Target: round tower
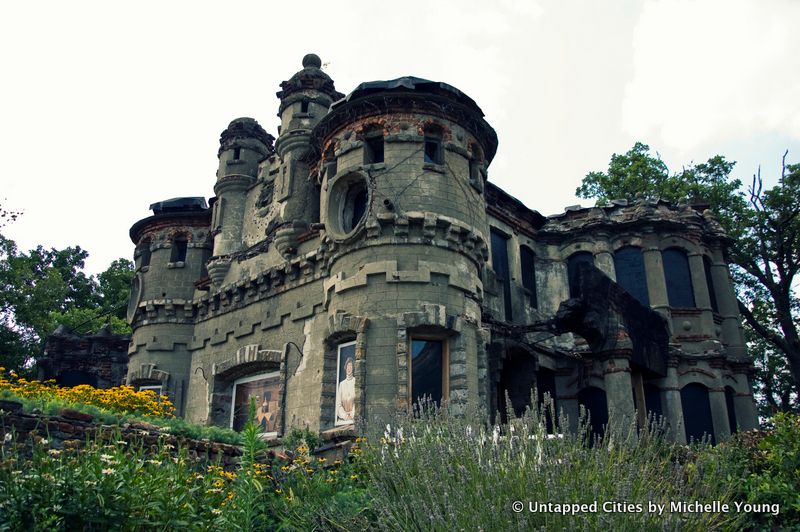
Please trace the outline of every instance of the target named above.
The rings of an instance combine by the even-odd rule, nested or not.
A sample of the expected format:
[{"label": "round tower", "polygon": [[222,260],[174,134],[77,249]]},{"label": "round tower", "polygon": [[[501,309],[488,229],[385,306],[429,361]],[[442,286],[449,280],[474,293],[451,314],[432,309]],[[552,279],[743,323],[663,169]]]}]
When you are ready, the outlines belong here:
[{"label": "round tower", "polygon": [[334,104],[326,117],[315,127],[314,138],[325,168],[321,196],[321,219],[325,227],[322,239],[330,273],[326,288],[327,311],[332,318],[341,313],[369,317],[365,382],[369,394],[370,416],[413,403],[426,394],[436,401],[447,398],[452,405],[465,405],[468,399],[478,402],[478,391],[485,388],[485,340],[480,329],[482,292],[481,271],[488,256],[488,226],[483,192],[486,168],[497,150],[497,137],[472,99],[450,85],[407,76],[398,80],[362,83],[346,99]]},{"label": "round tower", "polygon": [[162,393],[169,395],[181,415],[184,390],[188,382],[190,357],[187,347],[191,340],[193,327],[191,305],[196,283],[205,273],[205,263],[211,255],[210,223],[211,213],[204,198],[192,197],[167,200],[150,205],[153,215],[134,224],[129,234],[136,247],[134,257],[136,270],[128,311],[128,320],[133,329],[129,348],[130,362],[128,368],[127,382],[135,386],[160,386]]},{"label": "round tower", "polygon": [[316,54],[307,54],[302,61],[303,69],[294,74],[290,79],[281,83],[281,90],[275,94],[281,100],[277,116],[282,120],[275,148],[281,162],[275,187],[276,200],[284,204],[281,219],[276,226],[276,244],[285,256],[290,255],[296,246],[296,237],[307,229],[309,224],[319,222],[319,184],[309,176],[314,152],[311,142],[311,131],[324,117],[332,103],[345,96],[336,91],[332,79],[321,70],[322,62]]},{"label": "round tower", "polygon": [[214,190],[216,197],[213,204],[212,226],[213,242],[213,258],[208,265],[209,274],[215,285],[219,285],[230,267],[230,255],[242,249],[242,233],[247,191],[256,182],[260,163],[274,152],[272,145],[274,140],[253,118],[244,117],[233,120],[221,134],[218,154],[219,164]]}]

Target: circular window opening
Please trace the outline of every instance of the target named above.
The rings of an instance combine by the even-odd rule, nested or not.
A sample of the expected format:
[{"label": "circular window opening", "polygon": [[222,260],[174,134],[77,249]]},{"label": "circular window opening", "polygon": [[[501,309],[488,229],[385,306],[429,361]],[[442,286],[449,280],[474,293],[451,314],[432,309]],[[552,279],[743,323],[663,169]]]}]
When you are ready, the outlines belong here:
[{"label": "circular window opening", "polygon": [[329,221],[330,226],[334,233],[342,237],[349,235],[355,231],[362,223],[368,209],[369,195],[366,181],[362,175],[352,174],[344,178],[340,179],[333,185],[330,198]]}]

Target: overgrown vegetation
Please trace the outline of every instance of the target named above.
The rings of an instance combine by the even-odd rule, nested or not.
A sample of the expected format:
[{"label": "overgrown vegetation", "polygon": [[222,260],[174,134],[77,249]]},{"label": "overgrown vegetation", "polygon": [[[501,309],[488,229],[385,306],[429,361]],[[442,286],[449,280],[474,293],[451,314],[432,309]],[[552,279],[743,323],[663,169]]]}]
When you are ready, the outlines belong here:
[{"label": "overgrown vegetation", "polygon": [[[529,411],[502,427],[489,424],[480,412],[454,418],[441,410],[415,416],[396,416],[388,425],[363,427],[367,438],[359,438],[340,460],[313,454],[316,434],[296,429],[284,440],[295,444],[283,454],[268,455],[257,426],[250,422],[242,432],[243,456],[235,471],[191,461],[183,451],[166,448],[146,449],[138,442],[95,443],[81,450],[53,449],[46,440],[16,444],[13,434],[4,441],[0,453],[0,530],[58,530],[118,527],[125,530],[160,528],[247,530],[376,530],[393,529],[453,530],[606,529],[621,530],[719,530],[789,528],[800,526],[800,416],[776,415],[768,432],[741,434],[716,447],[700,444],[689,447],[670,444],[657,424],[638,434],[634,427],[590,442],[584,419],[579,432],[548,434],[540,412]],[[699,511],[671,506],[675,503],[728,505],[728,511]],[[585,506],[562,506],[529,510],[535,503]],[[522,511],[515,511],[515,501],[522,503]]]}]

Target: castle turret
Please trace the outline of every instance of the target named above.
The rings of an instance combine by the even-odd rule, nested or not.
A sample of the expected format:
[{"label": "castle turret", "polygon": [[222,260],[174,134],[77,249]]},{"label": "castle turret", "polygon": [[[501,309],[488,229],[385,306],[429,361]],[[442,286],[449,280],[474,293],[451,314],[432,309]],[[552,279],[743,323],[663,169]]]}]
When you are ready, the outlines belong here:
[{"label": "castle turret", "polygon": [[256,181],[260,163],[274,152],[272,145],[274,139],[254,119],[245,117],[233,120],[221,134],[218,154],[219,164],[214,190],[216,197],[213,207],[212,228],[214,237],[213,258],[207,269],[215,283],[219,283],[227,271],[230,264],[230,255],[242,249],[242,229],[246,205],[245,198],[247,191]]},{"label": "castle turret", "polygon": [[128,319],[133,329],[129,351],[130,360],[126,382],[135,386],[156,386],[175,403],[179,414],[183,413],[183,394],[188,381],[190,357],[187,347],[192,337],[193,321],[191,306],[196,283],[204,274],[204,265],[211,252],[210,229],[209,225],[211,213],[203,197],[168,199],[151,205],[153,215],[134,224],[129,234],[136,247],[134,255],[136,272],[128,309]]},{"label": "castle turret", "polygon": [[307,229],[309,224],[319,222],[319,185],[309,174],[313,156],[311,141],[311,131],[326,114],[332,103],[345,96],[337,91],[330,77],[321,70],[321,60],[316,54],[308,54],[302,60],[303,69],[296,73],[288,80],[281,83],[281,91],[275,93],[281,101],[278,114],[281,120],[279,136],[276,142],[276,151],[280,159],[280,167],[275,187],[276,200],[284,204],[280,222],[276,227],[276,243],[285,255],[290,255],[296,243],[296,237]]}]

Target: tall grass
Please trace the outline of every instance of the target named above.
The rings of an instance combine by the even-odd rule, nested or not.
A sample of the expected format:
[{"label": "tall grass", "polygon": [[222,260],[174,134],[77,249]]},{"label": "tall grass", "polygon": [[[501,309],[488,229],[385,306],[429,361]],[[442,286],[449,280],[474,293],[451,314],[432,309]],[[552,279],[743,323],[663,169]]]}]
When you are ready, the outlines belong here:
[{"label": "tall grass", "polygon": [[[407,530],[528,530],[532,529],[604,530],[710,530],[735,528],[742,515],[734,513],[681,513],[669,511],[670,501],[730,502],[733,492],[725,477],[727,468],[723,457],[698,456],[686,449],[667,442],[656,424],[639,434],[633,424],[586,445],[590,433],[584,417],[577,434],[558,429],[567,425],[564,419],[557,420],[556,434],[548,434],[543,411],[530,410],[504,426],[490,425],[479,411],[465,417],[448,416],[445,411],[424,409],[422,415],[399,417],[385,427],[369,457],[370,491],[379,528]],[[595,512],[591,506],[571,516],[555,511],[530,511],[529,503],[598,504]],[[667,505],[664,513],[648,512],[648,503]],[[511,508],[516,501],[522,503],[522,512]]]}]

